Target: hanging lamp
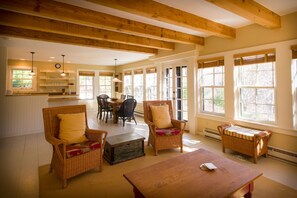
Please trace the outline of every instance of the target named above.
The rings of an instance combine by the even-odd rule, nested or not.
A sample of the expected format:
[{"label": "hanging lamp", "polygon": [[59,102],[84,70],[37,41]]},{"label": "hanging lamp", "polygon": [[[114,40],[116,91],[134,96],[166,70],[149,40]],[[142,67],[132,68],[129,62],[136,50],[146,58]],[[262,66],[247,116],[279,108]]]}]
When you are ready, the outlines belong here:
[{"label": "hanging lamp", "polygon": [[[114,77],[112,81],[113,82],[122,82],[122,81],[115,77]],[[113,59],[115,60],[115,75],[116,73],[116,63],[117,59]]]},{"label": "hanging lamp", "polygon": [[30,52],[32,55],[32,66],[30,75],[32,76],[36,75],[35,74],[33,70],[33,56],[35,52]]},{"label": "hanging lamp", "polygon": [[63,59],[63,73],[62,71],[61,76],[63,76],[63,77],[67,75],[64,73],[64,56],[66,55],[62,55]]}]

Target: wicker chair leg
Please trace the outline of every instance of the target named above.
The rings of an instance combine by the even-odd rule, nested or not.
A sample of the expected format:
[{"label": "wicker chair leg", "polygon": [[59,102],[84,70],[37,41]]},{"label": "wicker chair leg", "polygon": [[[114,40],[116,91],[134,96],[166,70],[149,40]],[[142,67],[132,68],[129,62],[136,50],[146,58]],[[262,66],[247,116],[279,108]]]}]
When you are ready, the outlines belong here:
[{"label": "wicker chair leg", "polygon": [[254,163],[257,164],[257,156],[254,156]]},{"label": "wicker chair leg", "polygon": [[180,153],[183,153],[183,145],[181,145],[180,148]]},{"label": "wicker chair leg", "polygon": [[67,179],[64,179],[62,182],[62,187],[64,190],[67,186]]}]

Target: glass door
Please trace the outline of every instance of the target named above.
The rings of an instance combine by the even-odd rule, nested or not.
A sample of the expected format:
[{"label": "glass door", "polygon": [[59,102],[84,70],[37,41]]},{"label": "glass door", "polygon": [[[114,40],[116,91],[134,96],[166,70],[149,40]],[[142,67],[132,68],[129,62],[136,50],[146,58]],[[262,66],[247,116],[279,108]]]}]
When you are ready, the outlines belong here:
[{"label": "glass door", "polygon": [[188,114],[187,95],[187,66],[168,66],[163,68],[163,99],[168,100],[172,100],[173,104],[173,109],[175,118],[179,120],[188,120]]}]

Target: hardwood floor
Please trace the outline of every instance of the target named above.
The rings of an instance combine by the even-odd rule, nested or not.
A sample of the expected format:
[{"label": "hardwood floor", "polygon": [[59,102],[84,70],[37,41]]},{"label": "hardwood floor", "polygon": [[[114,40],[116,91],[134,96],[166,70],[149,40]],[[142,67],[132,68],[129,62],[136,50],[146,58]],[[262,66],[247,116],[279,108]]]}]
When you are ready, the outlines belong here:
[{"label": "hardwood floor", "polygon": [[[39,184],[38,167],[50,163],[52,152],[51,145],[46,142],[43,133],[0,139],[0,152],[1,156],[0,175],[0,191],[1,197],[20,198],[31,197],[29,198],[39,197]],[[221,143],[207,138],[190,134],[184,134],[184,149],[195,149],[203,147],[213,152],[218,153],[238,162],[259,170],[263,172],[265,176],[284,184],[297,189],[297,167],[271,158],[260,158],[258,164],[253,164],[251,159],[247,159],[237,154],[228,153],[224,154],[221,151]],[[96,117],[97,111],[88,111],[88,117],[89,127],[107,130],[110,136],[130,132],[137,133],[147,138],[148,134],[148,129],[141,117],[136,117],[138,125],[135,125],[133,120],[130,124],[129,121],[124,128],[121,122],[118,124],[113,124],[111,119],[106,123],[103,121],[98,121]]]}]

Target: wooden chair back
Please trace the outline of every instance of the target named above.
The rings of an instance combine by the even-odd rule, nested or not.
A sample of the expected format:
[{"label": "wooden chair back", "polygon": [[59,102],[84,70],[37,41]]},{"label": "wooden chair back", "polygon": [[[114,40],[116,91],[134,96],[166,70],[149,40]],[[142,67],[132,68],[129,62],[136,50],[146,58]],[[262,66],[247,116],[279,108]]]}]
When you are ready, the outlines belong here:
[{"label": "wooden chair back", "polygon": [[143,101],[144,115],[144,120],[146,123],[151,122],[153,121],[152,114],[150,107],[151,106],[157,106],[166,105],[166,103],[169,107],[169,112],[171,119],[173,119],[172,102],[171,100],[156,100],[154,101]]},{"label": "wooden chair back", "polygon": [[61,106],[55,107],[43,108],[44,129],[46,139],[48,137],[54,137],[58,138],[59,134],[60,120],[57,116],[59,114],[65,114],[80,113],[84,112],[85,114],[86,128],[88,128],[87,118],[86,105],[73,105],[69,106]]}]

